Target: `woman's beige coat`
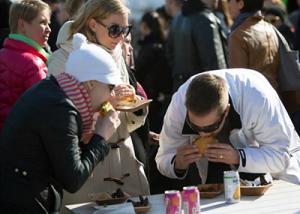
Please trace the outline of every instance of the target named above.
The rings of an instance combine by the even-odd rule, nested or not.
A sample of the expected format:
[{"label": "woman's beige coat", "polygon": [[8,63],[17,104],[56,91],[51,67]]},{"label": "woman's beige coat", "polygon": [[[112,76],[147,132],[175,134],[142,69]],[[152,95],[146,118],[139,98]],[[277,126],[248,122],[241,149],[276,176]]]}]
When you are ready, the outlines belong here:
[{"label": "woman's beige coat", "polygon": [[[104,192],[114,192],[117,188],[121,188],[124,191],[133,196],[149,194],[150,193],[147,179],[143,168],[143,164],[137,160],[134,150],[132,140],[129,133],[133,131],[144,124],[147,111],[145,110],[143,115],[137,116],[133,113],[120,113],[121,124],[114,135],[107,142],[114,143],[124,138],[124,142],[118,144],[119,148],[111,149],[108,156],[99,164],[95,168],[92,175],[78,192],[74,194],[70,194],[64,191],[63,205],[91,201],[89,196],[91,193]],[[69,54],[72,50],[72,45],[70,41],[68,41],[68,33],[71,22],[67,22],[62,27],[59,33],[57,41],[58,50],[54,52],[49,61],[49,73],[54,75],[64,71],[64,65]],[[129,80],[128,73],[124,61],[122,57],[121,48],[118,46],[112,54],[120,70],[123,81],[128,84]],[[120,178],[129,172],[129,176],[121,179],[124,184],[120,185],[112,181],[104,181],[105,178]]]}]

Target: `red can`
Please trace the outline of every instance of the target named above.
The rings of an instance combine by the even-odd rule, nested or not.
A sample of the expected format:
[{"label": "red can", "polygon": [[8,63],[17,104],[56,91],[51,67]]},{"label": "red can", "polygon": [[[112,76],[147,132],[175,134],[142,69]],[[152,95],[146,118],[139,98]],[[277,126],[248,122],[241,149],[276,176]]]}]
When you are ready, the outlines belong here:
[{"label": "red can", "polygon": [[164,192],[165,210],[165,214],[181,214],[181,205],[182,201],[180,191],[173,190],[169,190]]},{"label": "red can", "polygon": [[182,195],[183,205],[183,209],[185,214],[200,214],[200,196],[198,188],[195,186],[192,186],[188,187],[183,187]]}]

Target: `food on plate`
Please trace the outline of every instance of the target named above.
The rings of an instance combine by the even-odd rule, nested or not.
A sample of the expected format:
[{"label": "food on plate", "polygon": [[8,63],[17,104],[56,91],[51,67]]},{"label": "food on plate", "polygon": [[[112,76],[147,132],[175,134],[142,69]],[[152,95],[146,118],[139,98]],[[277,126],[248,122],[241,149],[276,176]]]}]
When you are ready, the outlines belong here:
[{"label": "food on plate", "polygon": [[149,202],[148,198],[146,197],[141,196],[143,195],[139,195],[139,201],[135,201],[130,199],[127,201],[132,203],[134,207],[143,206],[148,206]]},{"label": "food on plate", "polygon": [[251,181],[240,179],[240,183],[241,195],[250,196],[256,196],[263,195],[272,185],[271,181],[267,181],[263,178],[268,176],[265,175],[258,178],[253,181]]},{"label": "food on plate", "polygon": [[106,205],[122,203],[126,201],[130,196],[125,192],[123,192],[119,187],[115,192],[111,193],[111,194],[107,192],[102,192],[98,193],[90,194],[91,200],[95,201],[98,205]]},{"label": "food on plate", "polygon": [[128,196],[126,193],[121,190],[121,188],[118,188],[116,191],[111,194],[111,197],[114,198],[123,198]]},{"label": "food on plate", "polygon": [[137,98],[136,97],[134,93],[133,95],[127,96],[122,97],[121,100],[116,104],[120,106],[120,105],[124,106],[133,104],[134,103],[135,103]]},{"label": "food on plate", "polygon": [[212,136],[209,136],[205,137],[201,137],[197,138],[194,142],[193,140],[193,144],[197,146],[199,151],[200,156],[203,157],[204,157],[205,151],[207,147],[208,144],[211,144],[216,142],[216,139]]},{"label": "food on plate", "polygon": [[144,196],[139,195],[139,201],[135,201],[130,199],[127,200],[127,202],[131,202],[133,204],[135,211],[137,214],[146,213],[148,212],[150,208],[149,201],[147,197],[142,197]]},{"label": "food on plate", "polygon": [[101,105],[100,110],[99,112],[102,117],[104,117],[112,108],[113,110],[113,107],[110,102],[107,101],[105,102]]},{"label": "food on plate", "polygon": [[241,195],[248,196],[259,196],[264,194],[272,185],[273,184],[266,184],[268,185],[254,186],[242,186],[240,187]]}]

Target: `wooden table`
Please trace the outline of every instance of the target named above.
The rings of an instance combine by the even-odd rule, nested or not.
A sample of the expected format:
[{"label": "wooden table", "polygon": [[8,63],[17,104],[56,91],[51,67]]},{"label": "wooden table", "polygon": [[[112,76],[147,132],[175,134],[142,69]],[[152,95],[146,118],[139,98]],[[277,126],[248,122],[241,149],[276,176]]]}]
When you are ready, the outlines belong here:
[{"label": "wooden table", "polygon": [[[222,194],[214,198],[210,199],[201,199],[200,203],[201,205],[201,213],[210,214],[278,214],[300,214],[300,185],[296,185],[282,181],[275,181],[274,183],[264,195],[259,197],[257,196],[242,196],[240,202],[235,204],[226,204],[224,200],[224,195]],[[164,214],[164,208],[163,193],[158,195],[152,195],[148,196],[151,206],[151,208],[148,214]],[[97,210],[94,209],[95,203],[86,203],[84,204],[67,205],[66,208],[75,214],[91,214]]]}]

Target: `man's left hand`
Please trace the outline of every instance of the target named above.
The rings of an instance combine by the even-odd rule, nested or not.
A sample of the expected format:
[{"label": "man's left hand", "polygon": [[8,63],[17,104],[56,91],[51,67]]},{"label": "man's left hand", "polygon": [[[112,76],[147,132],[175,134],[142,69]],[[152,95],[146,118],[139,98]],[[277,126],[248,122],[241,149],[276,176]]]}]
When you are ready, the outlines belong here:
[{"label": "man's left hand", "polygon": [[240,157],[238,151],[231,146],[227,144],[217,143],[212,143],[214,144],[209,144],[207,147],[205,155],[207,157],[208,161],[215,162],[220,162],[228,164],[239,164],[240,160]]}]

